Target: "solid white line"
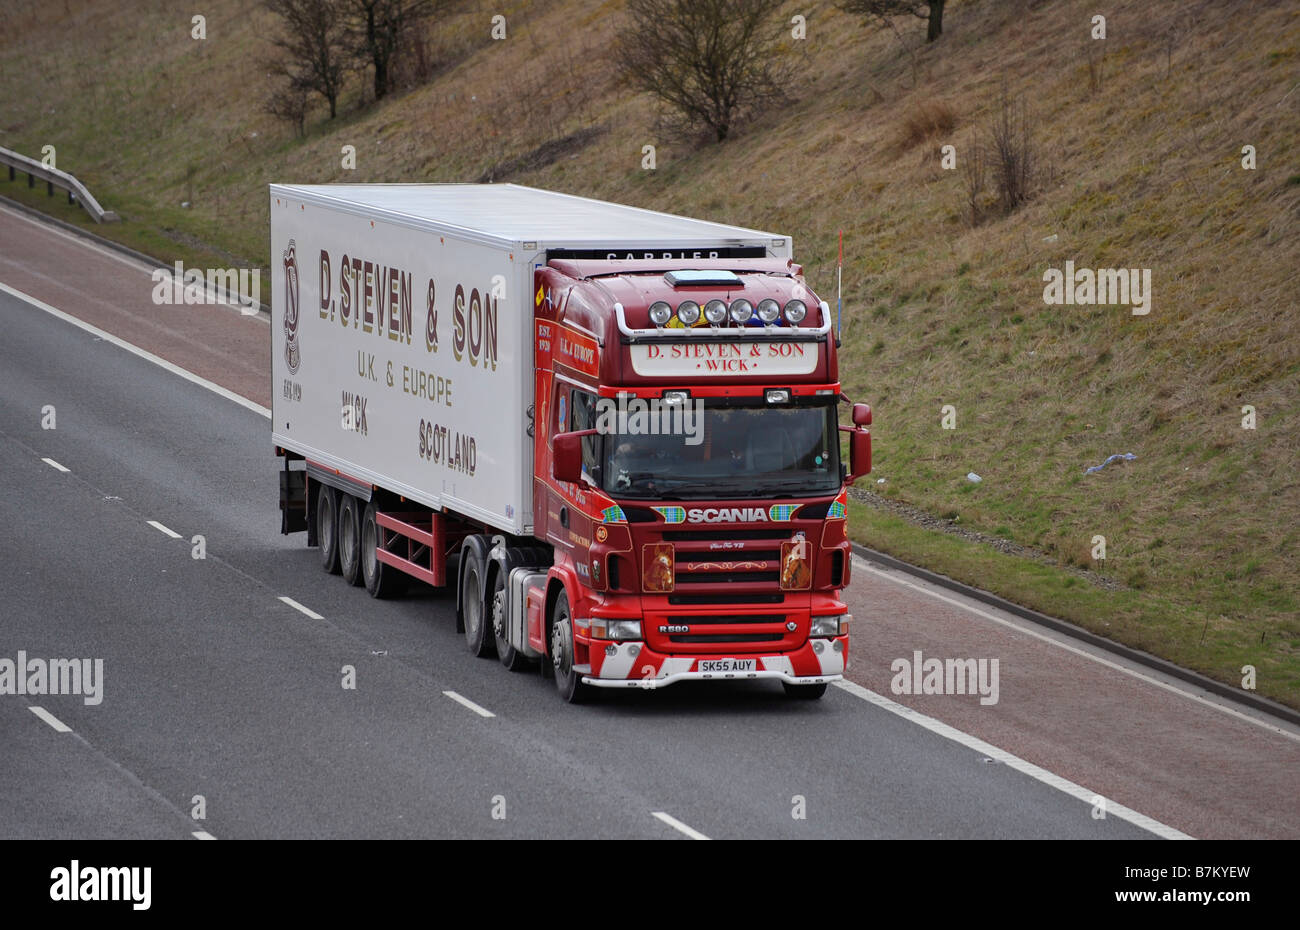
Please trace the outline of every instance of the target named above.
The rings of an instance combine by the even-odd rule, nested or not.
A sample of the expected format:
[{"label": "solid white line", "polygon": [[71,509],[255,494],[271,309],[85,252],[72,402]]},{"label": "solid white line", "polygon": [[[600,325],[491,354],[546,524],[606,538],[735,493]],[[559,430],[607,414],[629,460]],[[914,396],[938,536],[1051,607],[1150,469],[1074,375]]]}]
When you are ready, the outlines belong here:
[{"label": "solid white line", "polygon": [[891,700],[850,681],[842,680],[834,683],[840,688],[870,703],[1007,766],[1077,799],[1089,806],[1094,806],[1096,797],[1104,798],[1106,815],[1114,815],[1139,827],[1166,839],[1192,839],[1193,837],[1109,799],[940,721]]},{"label": "solid white line", "polygon": [[689,837],[696,840],[708,840],[709,837],[697,831],[668,814],[663,811],[652,812],[653,816]]},{"label": "solid white line", "polygon": [[43,708],[35,705],[30,705],[29,710],[59,733],[71,732],[71,729]]},{"label": "solid white line", "polygon": [[876,575],[954,606],[1107,667],[1161,688],[1171,693],[1178,695],[1296,741],[1300,743],[1300,735],[1254,716],[1188,691],[1184,688],[1164,681],[1027,627],[1021,623],[1013,622],[999,617],[960,601],[875,568],[859,556],[853,555],[862,568]]},{"label": "solid white line", "polygon": [[177,539],[182,538],[180,534],[176,533],[159,522],[152,520],[147,521],[147,524],[168,536]]},{"label": "solid white line", "polygon": [[0,290],[114,345],[157,365],[167,371],[223,397],[269,419],[271,415],[270,410],[221,386],[192,373],[164,359],[58,309],[8,285],[0,282]]},{"label": "solid white line", "polygon": [[67,474],[70,470],[51,458],[45,457],[47,458],[42,458],[42,461],[59,471]]},{"label": "solid white line", "polygon": [[492,718],[496,715],[477,704],[454,691],[448,691],[441,692],[446,696],[466,707],[485,718]]},{"label": "solid white line", "polygon": [[301,612],[313,620],[323,620],[323,616],[311,610],[295,600],[286,596],[280,596],[279,600],[288,605]]},{"label": "solid white line", "polygon": [[191,834],[195,839],[202,840],[214,840],[217,838],[206,831],[195,831]]}]

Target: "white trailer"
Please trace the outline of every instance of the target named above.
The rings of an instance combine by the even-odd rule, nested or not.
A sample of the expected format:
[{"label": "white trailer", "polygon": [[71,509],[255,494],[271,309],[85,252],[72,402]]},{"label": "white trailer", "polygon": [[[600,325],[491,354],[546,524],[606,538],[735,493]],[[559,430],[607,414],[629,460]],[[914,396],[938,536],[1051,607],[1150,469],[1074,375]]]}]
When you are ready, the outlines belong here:
[{"label": "white trailer", "polygon": [[450,511],[508,533],[526,535],[532,532],[533,272],[551,257],[706,258],[720,249],[789,258],[787,237],[514,185],[422,184],[270,185],[272,296],[273,442],[305,458],[318,475],[333,470],[436,510]]}]

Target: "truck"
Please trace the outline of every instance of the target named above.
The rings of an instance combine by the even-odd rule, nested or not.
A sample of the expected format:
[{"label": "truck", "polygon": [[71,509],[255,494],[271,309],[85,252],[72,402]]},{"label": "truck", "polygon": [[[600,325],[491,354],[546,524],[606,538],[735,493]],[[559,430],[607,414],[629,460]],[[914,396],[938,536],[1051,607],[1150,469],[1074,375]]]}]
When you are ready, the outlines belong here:
[{"label": "truck", "polygon": [[536,666],[568,702],[587,700],[604,688],[659,688],[683,681],[775,680],[795,698],[818,698],[847,668],[850,615],[839,593],[851,582],[851,553],[846,531],[847,487],[871,468],[870,405],[850,402],[841,390],[831,311],[806,284],[789,237],[511,184],[269,185],[272,268],[272,441],[279,457],[281,528],[318,548],[322,567],[379,598],[398,596],[413,579],[435,587],[454,586],[457,627],[474,656],[495,657],[512,672]]}]

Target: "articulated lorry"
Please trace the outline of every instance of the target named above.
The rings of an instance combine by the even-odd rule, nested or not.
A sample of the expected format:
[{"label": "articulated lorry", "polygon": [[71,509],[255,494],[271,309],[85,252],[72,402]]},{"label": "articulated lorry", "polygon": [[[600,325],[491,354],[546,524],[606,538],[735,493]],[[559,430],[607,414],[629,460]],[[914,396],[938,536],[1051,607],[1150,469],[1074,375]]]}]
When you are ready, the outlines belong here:
[{"label": "articulated lorry", "polygon": [[[410,579],[455,589],[458,627],[475,656],[495,656],[512,671],[538,665],[569,702],[591,697],[595,688],[661,687],[685,680],[774,679],[794,697],[817,698],[847,667],[850,617],[839,593],[850,581],[851,557],[846,532],[847,485],[870,470],[870,406],[848,405],[849,425],[840,425],[841,390],[830,310],[805,284],[787,237],[512,185],[378,184],[370,185],[271,185],[273,442],[283,461],[280,495],[283,532],[304,531],[325,569],[381,598],[399,594]],[[851,453],[842,461],[841,432]]]}]

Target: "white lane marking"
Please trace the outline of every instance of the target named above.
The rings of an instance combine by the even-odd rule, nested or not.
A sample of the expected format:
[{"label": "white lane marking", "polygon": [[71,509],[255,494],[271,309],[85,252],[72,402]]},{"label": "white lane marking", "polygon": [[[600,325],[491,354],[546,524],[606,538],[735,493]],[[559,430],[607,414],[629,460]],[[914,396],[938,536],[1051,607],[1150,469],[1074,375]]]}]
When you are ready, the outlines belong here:
[{"label": "white lane marking", "polygon": [[694,840],[708,840],[709,837],[697,831],[668,814],[661,811],[652,812],[653,816]]},{"label": "white lane marking", "polygon": [[851,681],[841,680],[833,684],[870,703],[1020,772],[1073,797],[1091,807],[1097,797],[1105,798],[1105,814],[1116,816],[1165,839],[1194,839],[1184,833],[1031,763],[940,721],[891,700]]},{"label": "white lane marking", "polygon": [[192,373],[160,357],[60,310],[6,284],[0,282],[0,290],[114,345],[157,365],[167,371],[223,397],[269,419],[271,415],[270,410],[221,386]]},{"label": "white lane marking", "polygon": [[71,728],[68,727],[50,713],[40,706],[30,705],[29,710],[59,733],[71,732]]},{"label": "white lane marking", "polygon": [[67,473],[71,470],[51,458],[46,457],[41,460],[62,473]]},{"label": "white lane marking", "polygon": [[159,522],[152,520],[146,522],[152,527],[158,530],[168,536],[177,539],[182,538],[180,534],[176,533],[169,528]]},{"label": "white lane marking", "polygon": [[907,587],[1011,629],[1168,691],[1288,738],[1300,743],[1300,735],[1254,716],[1188,691],[1184,688],[1164,681],[1032,629],[1024,625],[1001,618],[970,605],[875,568],[859,556],[854,555],[861,568],[897,584]]},{"label": "white lane marking", "polygon": [[286,596],[280,596],[278,599],[282,602],[292,607],[314,620],[323,620],[323,616],[311,610],[295,600]]},{"label": "white lane marking", "polygon": [[195,839],[202,840],[215,840],[216,837],[205,831],[195,831],[191,834]]},{"label": "white lane marking", "polygon": [[[152,265],[135,258],[102,245],[90,239],[55,226],[47,224],[23,212],[0,205],[0,212],[23,220],[35,226],[43,232],[49,233],[73,243],[79,247],[89,249],[119,262],[152,278],[155,271],[162,270],[167,274],[169,283],[175,281],[174,265],[170,267]],[[245,317],[260,317],[261,313],[246,313],[246,305],[217,299],[216,305],[238,310]],[[205,295],[211,297],[221,297],[216,289],[208,285],[205,278]],[[270,324],[269,316],[261,321]]]},{"label": "white lane marking", "polygon": [[441,692],[446,696],[466,707],[485,718],[492,718],[496,715],[477,704],[454,691],[449,690]]}]

